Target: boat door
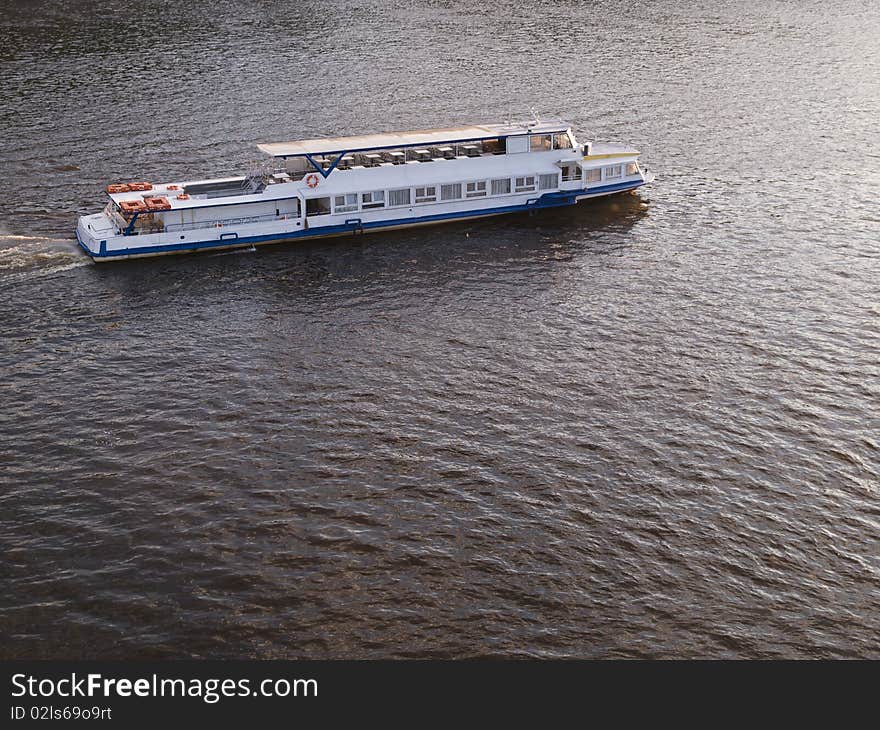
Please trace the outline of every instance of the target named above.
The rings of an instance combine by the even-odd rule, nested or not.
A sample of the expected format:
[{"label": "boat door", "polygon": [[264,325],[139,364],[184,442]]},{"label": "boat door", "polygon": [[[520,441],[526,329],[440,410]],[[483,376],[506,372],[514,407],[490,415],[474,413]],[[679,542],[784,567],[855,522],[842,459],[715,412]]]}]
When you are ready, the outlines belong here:
[{"label": "boat door", "polygon": [[299,197],[292,197],[285,199],[277,200],[275,213],[278,218],[285,219],[292,219],[296,220],[301,219],[302,213],[302,203]]},{"label": "boat door", "polygon": [[304,227],[309,229],[313,225],[320,222],[320,217],[329,215],[332,211],[331,206],[331,198],[328,196],[324,197],[311,197],[305,198],[303,209],[305,214]]}]

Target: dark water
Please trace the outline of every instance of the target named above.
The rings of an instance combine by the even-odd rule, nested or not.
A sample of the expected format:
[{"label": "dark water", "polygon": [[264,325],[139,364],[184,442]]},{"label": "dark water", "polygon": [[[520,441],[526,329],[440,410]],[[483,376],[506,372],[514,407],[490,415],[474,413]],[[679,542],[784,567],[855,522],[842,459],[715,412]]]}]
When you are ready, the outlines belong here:
[{"label": "dark water", "polygon": [[[9,657],[880,657],[880,145],[880,11],[875,1],[735,3],[685,2],[523,3],[420,3],[417,10],[367,2],[250,4],[218,0],[209,4],[103,2],[3,3],[0,18],[0,332],[0,656]],[[107,181],[224,175],[247,168],[258,141],[527,117],[530,109],[566,117],[591,137],[635,143],[659,178],[651,190],[570,210],[249,252],[94,266],[71,241],[76,215],[99,209]]]}]

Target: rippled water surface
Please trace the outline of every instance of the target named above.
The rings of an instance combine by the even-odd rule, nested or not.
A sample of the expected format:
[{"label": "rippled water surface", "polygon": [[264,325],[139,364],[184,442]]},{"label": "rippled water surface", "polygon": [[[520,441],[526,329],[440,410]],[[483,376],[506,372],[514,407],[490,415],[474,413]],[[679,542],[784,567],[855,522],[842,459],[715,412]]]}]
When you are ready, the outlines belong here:
[{"label": "rippled water surface", "polygon": [[[91,2],[5,2],[0,7],[0,336],[0,656],[9,657],[880,657],[880,144],[880,10],[875,2],[735,2],[455,3],[288,2],[130,3],[108,0],[97,11]],[[527,117],[530,110],[569,118],[584,137],[635,143],[659,181],[641,192],[567,210],[236,253],[93,265],[73,245],[75,216],[101,208],[103,184],[119,179],[178,179],[238,173],[257,157],[255,142]]]}]

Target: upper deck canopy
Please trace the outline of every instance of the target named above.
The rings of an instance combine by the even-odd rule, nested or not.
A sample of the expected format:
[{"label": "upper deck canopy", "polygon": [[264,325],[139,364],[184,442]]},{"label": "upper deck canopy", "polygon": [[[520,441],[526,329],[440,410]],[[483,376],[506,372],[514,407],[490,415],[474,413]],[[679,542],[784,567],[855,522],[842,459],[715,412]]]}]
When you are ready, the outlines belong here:
[{"label": "upper deck canopy", "polygon": [[566,122],[559,120],[550,120],[527,123],[513,124],[491,124],[373,134],[356,136],[314,139],[279,143],[266,143],[257,145],[261,151],[275,157],[317,155],[380,149],[409,147],[479,140],[519,134],[565,131],[569,127]]}]

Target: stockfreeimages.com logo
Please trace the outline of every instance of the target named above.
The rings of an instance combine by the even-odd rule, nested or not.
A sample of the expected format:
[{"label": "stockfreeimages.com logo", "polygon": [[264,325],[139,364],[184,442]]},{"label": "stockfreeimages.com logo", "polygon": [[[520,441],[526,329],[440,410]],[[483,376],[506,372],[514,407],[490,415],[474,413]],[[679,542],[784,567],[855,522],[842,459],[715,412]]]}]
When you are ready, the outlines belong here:
[{"label": "stockfreeimages.com logo", "polygon": [[73,698],[182,697],[201,698],[204,702],[212,704],[225,697],[317,697],[318,685],[316,679],[265,679],[252,682],[248,678],[237,679],[161,678],[155,675],[133,679],[109,677],[94,673],[81,676],[76,673],[58,679],[40,678],[20,673],[12,676],[13,698]]}]

